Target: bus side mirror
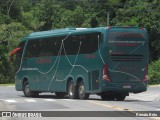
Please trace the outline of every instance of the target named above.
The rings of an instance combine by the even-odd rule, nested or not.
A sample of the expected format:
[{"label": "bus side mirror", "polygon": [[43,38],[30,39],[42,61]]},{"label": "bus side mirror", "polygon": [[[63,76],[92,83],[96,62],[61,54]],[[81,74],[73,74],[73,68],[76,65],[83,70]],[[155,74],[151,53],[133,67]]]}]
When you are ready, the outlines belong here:
[{"label": "bus side mirror", "polygon": [[22,48],[16,48],[10,52],[10,61],[13,62],[14,60],[14,55]]}]

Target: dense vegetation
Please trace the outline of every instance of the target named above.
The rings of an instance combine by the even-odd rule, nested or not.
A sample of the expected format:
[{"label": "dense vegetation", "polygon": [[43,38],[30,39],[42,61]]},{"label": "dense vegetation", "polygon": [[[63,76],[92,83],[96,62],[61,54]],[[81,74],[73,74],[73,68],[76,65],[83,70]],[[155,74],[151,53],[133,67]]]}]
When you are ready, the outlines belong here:
[{"label": "dense vegetation", "polygon": [[60,28],[73,27],[84,27],[107,26],[107,16],[109,12],[110,20],[109,18],[110,23],[109,25],[117,26],[118,25],[129,25],[134,26],[145,27],[149,34],[150,59],[150,62],[153,62],[150,66],[149,70],[150,76],[150,83],[160,83],[160,73],[158,73],[160,68],[160,62],[155,62],[155,61],[159,59],[160,55],[160,13],[159,15],[160,7],[160,0],[1,0],[0,3],[0,83],[4,83],[13,82],[14,72],[13,64],[9,62],[9,52],[16,47],[20,39],[27,34],[36,31],[41,31]]}]

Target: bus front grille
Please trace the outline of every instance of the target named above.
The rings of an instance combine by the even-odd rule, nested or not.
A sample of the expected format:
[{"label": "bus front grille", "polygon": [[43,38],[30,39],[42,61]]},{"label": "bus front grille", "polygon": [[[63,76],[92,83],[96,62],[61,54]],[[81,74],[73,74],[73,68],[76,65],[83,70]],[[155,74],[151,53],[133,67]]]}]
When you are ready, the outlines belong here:
[{"label": "bus front grille", "polygon": [[111,60],[114,61],[119,61],[123,62],[124,60],[124,62],[128,61],[132,61],[130,62],[135,61],[142,61],[144,57],[143,55],[137,55],[133,54],[135,55],[131,54],[112,54],[111,56]]}]

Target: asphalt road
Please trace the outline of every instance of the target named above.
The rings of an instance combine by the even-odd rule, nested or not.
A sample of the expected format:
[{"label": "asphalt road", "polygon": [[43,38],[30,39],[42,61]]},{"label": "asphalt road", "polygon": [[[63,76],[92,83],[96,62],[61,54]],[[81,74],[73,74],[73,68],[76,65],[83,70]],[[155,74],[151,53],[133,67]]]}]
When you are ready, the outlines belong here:
[{"label": "asphalt road", "polygon": [[[0,119],[5,120],[27,120],[25,119],[34,120],[60,120],[64,119],[73,120],[78,120],[82,119],[91,120],[104,120],[108,119],[117,120],[121,119],[126,120],[141,120],[160,119],[159,117],[156,117],[156,112],[160,113],[160,87],[149,87],[147,92],[145,92],[137,94],[130,94],[130,96],[126,97],[125,101],[102,101],[100,97],[96,95],[91,95],[89,99],[90,100],[72,100],[67,98],[59,99],[52,93],[47,93],[39,94],[41,95],[37,98],[30,98],[24,97],[23,92],[19,91],[16,91],[14,87],[2,87],[1,85],[0,90],[0,111],[17,111],[21,113],[23,111],[29,112],[32,111],[36,112],[37,111],[50,111],[48,112],[42,112],[41,115],[55,116],[57,117],[52,117],[32,118],[28,118],[16,117],[16,113],[14,118],[3,117],[1,118]],[[141,111],[146,111],[146,115],[150,112],[152,113],[152,117],[133,117],[131,116],[141,115]],[[81,112],[75,112],[77,111],[83,111]],[[145,115],[145,113],[142,114]],[[121,112],[124,111],[126,112]],[[116,117],[111,117],[114,116]]]}]

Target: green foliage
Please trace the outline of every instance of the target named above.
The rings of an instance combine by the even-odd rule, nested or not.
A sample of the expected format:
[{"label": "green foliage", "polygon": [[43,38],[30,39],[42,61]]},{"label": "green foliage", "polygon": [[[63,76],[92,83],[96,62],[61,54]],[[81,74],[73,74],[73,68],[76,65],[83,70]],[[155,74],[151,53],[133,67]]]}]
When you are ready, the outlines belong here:
[{"label": "green foliage", "polygon": [[160,59],[156,61],[151,63],[149,66],[149,84],[160,84]]},{"label": "green foliage", "polygon": [[21,38],[25,35],[31,32],[31,31],[26,28],[20,23],[16,22],[13,22],[9,24],[1,24],[0,27],[1,28],[0,31],[0,41],[8,41],[8,46],[5,46],[9,48],[9,50],[10,50],[16,47],[17,46],[20,39]]},{"label": "green foliage", "polygon": [[12,20],[9,16],[2,13],[1,12],[0,10],[0,24],[8,24],[12,22]]},{"label": "green foliage", "polygon": [[31,12],[22,12],[21,14],[22,18],[21,16],[21,22],[23,26],[29,29],[34,31],[38,31],[39,27],[44,24],[38,20],[40,19],[38,19],[38,18],[34,16],[34,11],[29,11]]},{"label": "green foliage", "polygon": [[13,67],[9,60],[9,55],[11,50],[17,47],[18,44],[20,39],[21,38],[27,34],[31,32],[20,23],[16,22],[13,22],[9,24],[0,24],[0,41],[2,44],[2,41],[7,41],[8,45],[7,43],[6,45],[0,44],[0,53],[1,57],[0,62],[0,83],[9,83],[13,82],[14,74],[14,65]]},{"label": "green foliage", "polygon": [[9,55],[7,54],[3,54],[3,57],[1,58],[0,65],[0,74],[1,72],[0,77],[0,84],[5,83],[13,83],[14,82],[14,78],[13,80],[14,76],[14,71],[13,73],[14,70],[12,69],[14,69],[11,64],[9,60]]}]

